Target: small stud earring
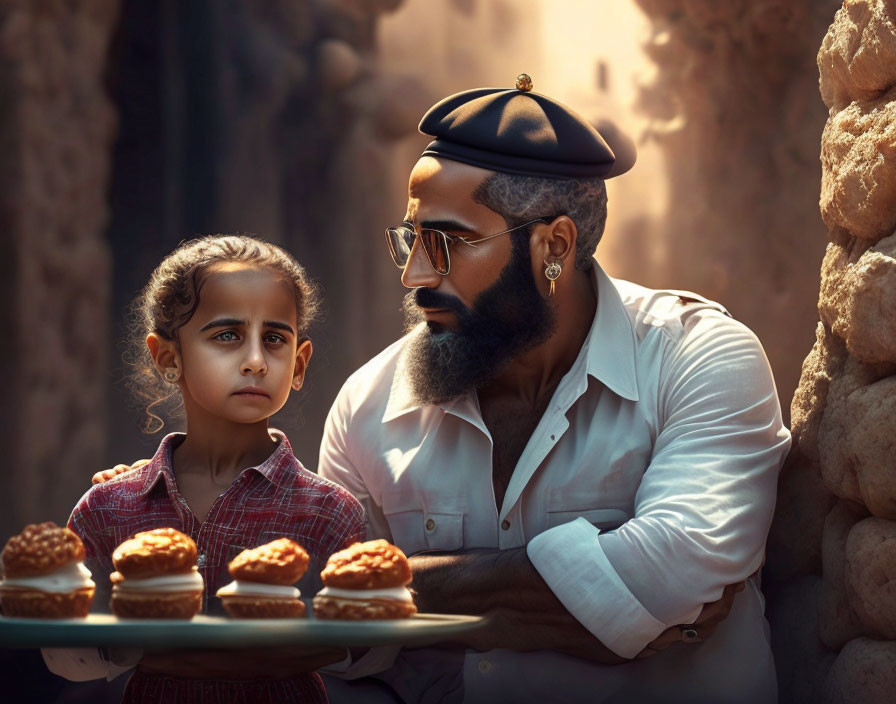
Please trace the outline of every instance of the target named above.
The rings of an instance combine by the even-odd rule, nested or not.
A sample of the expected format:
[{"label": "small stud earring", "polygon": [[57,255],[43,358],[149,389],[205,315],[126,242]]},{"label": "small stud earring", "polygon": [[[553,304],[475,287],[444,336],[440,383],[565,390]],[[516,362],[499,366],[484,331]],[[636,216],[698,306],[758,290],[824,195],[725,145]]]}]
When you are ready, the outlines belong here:
[{"label": "small stud earring", "polygon": [[560,276],[562,272],[562,268],[559,262],[555,261],[546,266],[544,273],[545,276],[550,282],[549,296],[553,296],[555,291],[555,282]]},{"label": "small stud earring", "polygon": [[171,368],[166,368],[163,373],[165,381],[172,384],[177,382],[180,377],[180,372],[177,368],[173,367]]}]

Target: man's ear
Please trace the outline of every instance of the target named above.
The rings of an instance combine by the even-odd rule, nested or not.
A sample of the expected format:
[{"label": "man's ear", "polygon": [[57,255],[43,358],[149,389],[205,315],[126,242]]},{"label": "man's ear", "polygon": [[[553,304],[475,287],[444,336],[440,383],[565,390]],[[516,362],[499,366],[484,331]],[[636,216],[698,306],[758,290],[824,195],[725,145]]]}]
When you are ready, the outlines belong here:
[{"label": "man's ear", "polygon": [[577,228],[572,219],[562,214],[549,223],[536,225],[533,229],[530,243],[533,265],[558,261],[565,264],[570,258],[574,259],[577,237]]},{"label": "man's ear", "polygon": [[148,334],[145,341],[154,364],[158,372],[163,375],[166,369],[174,368],[180,373],[182,369],[180,358],[176,345],[173,340],[166,339],[154,332]]},{"label": "man's ear", "polygon": [[296,351],[296,357],[292,382],[292,388],[297,391],[300,390],[303,385],[305,373],[313,351],[312,343],[309,339],[305,338],[299,344]]}]

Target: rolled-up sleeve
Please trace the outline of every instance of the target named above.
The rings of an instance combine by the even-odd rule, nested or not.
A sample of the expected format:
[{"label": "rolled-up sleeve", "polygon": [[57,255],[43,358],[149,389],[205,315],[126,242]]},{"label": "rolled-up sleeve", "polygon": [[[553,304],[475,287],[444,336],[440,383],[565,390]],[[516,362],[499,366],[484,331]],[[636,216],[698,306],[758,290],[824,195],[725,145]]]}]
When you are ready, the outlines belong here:
[{"label": "rolled-up sleeve", "polygon": [[550,529],[533,538],[527,547],[530,560],[566,608],[607,647],[623,657],[632,658],[668,626],[694,621],[703,605],[719,599],[725,586],[744,580],[761,566],[775,503],[777,475],[790,444],[790,436],[782,422],[779,401],[769,366],[758,340],[746,327],[717,312],[691,317],[682,336],[664,351],[657,388],[657,435],[650,461],[634,499],[634,517],[616,530],[602,534],[582,518]]}]

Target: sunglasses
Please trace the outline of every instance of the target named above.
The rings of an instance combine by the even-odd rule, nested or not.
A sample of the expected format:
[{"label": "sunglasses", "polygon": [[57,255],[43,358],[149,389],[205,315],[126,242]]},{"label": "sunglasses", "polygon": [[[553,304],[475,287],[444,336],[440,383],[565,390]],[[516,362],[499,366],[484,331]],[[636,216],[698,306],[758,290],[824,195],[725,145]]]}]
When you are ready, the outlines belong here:
[{"label": "sunglasses", "polygon": [[450,245],[458,242],[471,247],[476,247],[480,243],[493,238],[519,230],[537,222],[549,222],[550,218],[540,217],[501,232],[475,239],[471,239],[432,228],[421,228],[419,235],[412,224],[406,222],[399,226],[387,228],[385,232],[388,247],[393,260],[397,267],[404,269],[409,259],[414,240],[418,237],[429,262],[434,271],[443,276],[450,272]]}]

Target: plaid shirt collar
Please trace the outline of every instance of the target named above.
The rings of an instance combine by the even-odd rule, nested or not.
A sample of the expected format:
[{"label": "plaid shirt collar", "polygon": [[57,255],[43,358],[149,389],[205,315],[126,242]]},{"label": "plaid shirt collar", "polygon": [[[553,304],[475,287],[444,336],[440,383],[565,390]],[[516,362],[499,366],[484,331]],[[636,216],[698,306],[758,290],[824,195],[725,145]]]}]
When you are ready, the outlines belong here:
[{"label": "plaid shirt collar", "polygon": [[[270,429],[270,435],[275,439],[279,439],[279,443],[270,456],[260,465],[242,470],[256,472],[275,485],[281,488],[286,488],[294,485],[294,480],[299,463],[293,454],[291,446],[286,436],[280,430]],[[173,450],[182,443],[186,436],[184,433],[171,433],[164,437],[150,463],[146,465],[142,485],[137,491],[138,495],[145,496],[163,479],[169,494],[173,493],[176,487],[173,469]]]}]

